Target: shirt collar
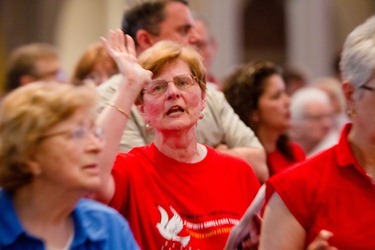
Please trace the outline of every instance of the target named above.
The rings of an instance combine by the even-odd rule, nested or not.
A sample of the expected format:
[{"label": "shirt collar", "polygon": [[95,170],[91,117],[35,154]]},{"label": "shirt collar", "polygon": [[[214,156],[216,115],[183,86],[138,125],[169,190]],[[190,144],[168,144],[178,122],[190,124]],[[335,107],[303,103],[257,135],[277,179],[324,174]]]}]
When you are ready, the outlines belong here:
[{"label": "shirt collar", "polygon": [[366,175],[365,171],[364,170],[359,164],[353,153],[352,149],[348,140],[348,136],[350,131],[352,127],[351,123],[345,125],[342,131],[340,139],[338,144],[336,148],[336,159],[340,167],[347,167],[351,166],[355,168],[360,172]]},{"label": "shirt collar", "polygon": [[71,247],[74,247],[82,244],[86,241],[94,242],[99,241],[105,240],[109,237],[108,232],[103,226],[106,222],[101,221],[100,218],[91,217],[90,212],[86,208],[86,204],[93,202],[85,199],[81,199],[78,203],[75,209],[72,214],[74,222],[74,226],[75,234],[74,240]]},{"label": "shirt collar", "polygon": [[338,144],[335,150],[338,164],[341,167],[347,167],[353,165],[358,165],[357,161],[354,156],[350,146],[350,144],[348,140],[348,136],[351,129],[352,125],[351,123],[345,125],[341,133],[340,139]]}]

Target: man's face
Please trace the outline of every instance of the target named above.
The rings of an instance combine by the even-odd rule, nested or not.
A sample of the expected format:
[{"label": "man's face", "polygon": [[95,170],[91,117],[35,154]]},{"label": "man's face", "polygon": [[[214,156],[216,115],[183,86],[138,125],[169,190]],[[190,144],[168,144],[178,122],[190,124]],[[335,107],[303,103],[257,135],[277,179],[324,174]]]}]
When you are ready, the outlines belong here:
[{"label": "man's face", "polygon": [[189,7],[179,2],[171,2],[166,5],[165,13],[166,11],[166,17],[164,21],[160,25],[160,33],[158,37],[154,37],[154,43],[155,43],[161,40],[172,40],[187,45],[196,45],[200,41],[200,37],[193,26],[194,26],[194,20],[191,13]]}]

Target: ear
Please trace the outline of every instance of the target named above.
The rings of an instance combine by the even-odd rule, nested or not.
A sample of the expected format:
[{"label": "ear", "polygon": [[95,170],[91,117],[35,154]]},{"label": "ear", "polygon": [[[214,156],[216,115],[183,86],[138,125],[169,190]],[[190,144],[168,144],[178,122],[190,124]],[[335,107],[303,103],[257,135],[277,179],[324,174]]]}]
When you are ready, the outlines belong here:
[{"label": "ear", "polygon": [[148,119],[146,114],[144,110],[144,106],[143,103],[138,105],[137,106],[137,107],[145,122],[148,122]]},{"label": "ear", "polygon": [[141,29],[136,33],[136,37],[138,44],[139,47],[141,51],[145,50],[153,46],[156,42],[154,38],[150,33],[143,29]]},{"label": "ear", "polygon": [[259,112],[260,111],[256,110],[254,112],[250,114],[250,120],[255,123],[258,123],[260,118],[259,116]]},{"label": "ear", "polygon": [[351,82],[346,81],[342,83],[342,88],[344,95],[346,103],[347,109],[352,109],[354,98],[355,88]]},{"label": "ear", "polygon": [[36,80],[33,76],[29,75],[25,75],[21,76],[19,80],[20,86],[23,86]]},{"label": "ear", "polygon": [[206,93],[205,93],[203,94],[202,95],[202,107],[201,111],[203,111],[205,109],[207,101],[206,100]]},{"label": "ear", "polygon": [[42,172],[42,168],[39,162],[34,159],[29,159],[27,162],[28,165],[31,173],[32,173],[33,176],[39,176]]}]

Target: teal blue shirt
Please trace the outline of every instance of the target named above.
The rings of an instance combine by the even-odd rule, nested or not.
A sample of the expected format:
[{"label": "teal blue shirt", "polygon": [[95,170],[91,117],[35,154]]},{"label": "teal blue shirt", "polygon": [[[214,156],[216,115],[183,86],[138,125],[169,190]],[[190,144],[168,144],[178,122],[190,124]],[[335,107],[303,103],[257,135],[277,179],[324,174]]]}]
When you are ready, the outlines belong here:
[{"label": "teal blue shirt", "polygon": [[[77,203],[76,207],[72,213],[72,217],[74,222],[74,236],[72,244],[68,249],[75,250],[80,250],[93,249],[108,250],[121,249],[128,250],[139,249],[135,241],[132,233],[126,220],[114,210],[104,205],[94,201],[86,199],[82,199]],[[11,197],[7,192],[0,190],[0,249],[5,250],[10,249],[14,250],[18,249],[26,250],[30,249],[37,250],[44,250],[45,248],[43,241],[27,233],[18,219],[14,209]]]}]

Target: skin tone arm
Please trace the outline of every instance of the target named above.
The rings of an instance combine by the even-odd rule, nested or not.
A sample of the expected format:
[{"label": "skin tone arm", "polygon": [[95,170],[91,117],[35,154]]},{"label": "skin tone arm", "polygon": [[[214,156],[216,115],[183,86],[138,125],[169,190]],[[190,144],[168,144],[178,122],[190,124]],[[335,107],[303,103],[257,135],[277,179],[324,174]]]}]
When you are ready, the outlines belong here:
[{"label": "skin tone arm", "polygon": [[[274,249],[287,250],[300,250],[304,249],[304,246],[306,235],[304,228],[299,223],[291,213],[277,193],[274,193],[266,207],[264,215],[264,219],[262,225],[259,249],[262,250]],[[316,238],[311,242],[307,248],[307,250],[337,250],[336,248],[329,245],[328,241],[331,236],[332,238],[332,233],[323,229]],[[274,226],[276,225],[283,225],[281,226]]]},{"label": "skin tone arm", "polygon": [[300,250],[304,248],[304,245],[306,234],[304,229],[290,212],[278,194],[274,193],[266,207],[264,215],[264,219],[262,224],[261,233],[260,243],[259,248],[261,250],[273,249],[286,250]]},{"label": "skin tone arm", "polygon": [[122,84],[110,102],[100,114],[96,123],[104,129],[106,137],[106,142],[100,155],[99,166],[102,172],[102,186],[96,194],[96,198],[104,203],[108,203],[113,196],[115,190],[114,181],[111,175],[111,171],[119,146],[122,134],[128,120],[132,105],[143,88],[146,82],[151,80],[152,73],[142,68],[137,62],[135,47],[134,42],[130,36],[125,36],[121,30],[110,31],[109,39],[101,38],[104,46],[109,54],[115,61],[124,79]]},{"label": "skin tone arm", "polygon": [[226,145],[222,144],[221,144],[215,148],[218,150],[232,155],[238,156],[242,158],[248,162],[251,166],[260,183],[263,184],[269,177],[269,173],[268,168],[266,164],[266,155],[264,149],[258,148],[241,147],[233,148],[229,149]]}]

